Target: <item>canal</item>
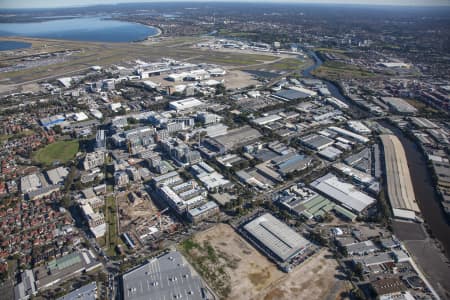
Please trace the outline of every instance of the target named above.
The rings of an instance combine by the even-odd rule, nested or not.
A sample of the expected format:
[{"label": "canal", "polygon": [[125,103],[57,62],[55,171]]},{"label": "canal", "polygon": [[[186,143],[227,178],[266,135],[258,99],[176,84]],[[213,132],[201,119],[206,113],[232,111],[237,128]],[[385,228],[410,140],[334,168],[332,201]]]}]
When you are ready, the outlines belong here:
[{"label": "canal", "polygon": [[[419,224],[402,222],[393,222],[394,232],[405,244],[409,252],[425,273],[443,299],[447,299],[450,294],[450,269],[447,261],[450,257],[450,227],[445,214],[440,205],[439,199],[435,191],[430,170],[428,169],[427,162],[418,145],[403,134],[401,130],[386,121],[380,121],[380,124],[389,129],[399,138],[405,150],[406,155],[416,198],[418,202],[429,236],[439,242],[439,248],[435,247],[435,243],[428,239]],[[370,115],[358,107],[349,99],[342,95],[338,87],[331,82],[321,79],[327,86],[332,96],[349,104],[351,108],[352,115],[357,119],[368,118]],[[303,76],[309,78],[316,78],[310,73],[322,64],[321,59],[313,52],[309,52],[310,57],[314,59],[316,63],[303,71]],[[441,254],[441,249],[444,255]]]},{"label": "canal", "polygon": [[[363,110],[340,92],[340,89],[333,83],[327,80],[321,78],[317,78],[323,82],[324,82],[330,93],[334,97],[342,101],[350,106],[350,111],[353,117],[358,118],[365,118],[369,116],[367,111]],[[310,73],[319,67],[323,64],[323,61],[319,58],[315,52],[309,50],[308,55],[314,60],[314,64],[307,68],[302,71],[303,77],[308,78],[315,78],[316,77]]]},{"label": "canal", "polygon": [[411,174],[415,195],[422,213],[423,218],[431,233],[431,237],[435,237],[441,244],[447,257],[450,258],[450,227],[445,214],[440,205],[440,201],[435,191],[434,184],[432,181],[432,175],[427,165],[427,162],[418,145],[403,134],[401,130],[386,122],[379,122],[385,127],[391,130],[400,140],[405,150],[408,162],[408,166]]},{"label": "canal", "polygon": [[[416,143],[405,136],[400,129],[386,122],[381,122],[381,124],[392,131],[400,140],[405,150],[413,184],[416,198],[418,201],[424,221],[431,232],[431,237],[435,237],[441,244],[447,257],[450,258],[450,227],[445,214],[440,205],[440,201],[435,191],[434,185],[432,181],[432,175],[428,167],[424,156]],[[349,104],[353,109],[357,106],[342,94],[337,86],[331,82],[321,79],[326,85],[332,96]],[[315,64],[309,67],[302,72],[304,77],[311,78],[316,78],[310,73],[324,63],[313,51],[307,53],[314,59]],[[361,114],[361,109],[357,108],[356,111]]]}]

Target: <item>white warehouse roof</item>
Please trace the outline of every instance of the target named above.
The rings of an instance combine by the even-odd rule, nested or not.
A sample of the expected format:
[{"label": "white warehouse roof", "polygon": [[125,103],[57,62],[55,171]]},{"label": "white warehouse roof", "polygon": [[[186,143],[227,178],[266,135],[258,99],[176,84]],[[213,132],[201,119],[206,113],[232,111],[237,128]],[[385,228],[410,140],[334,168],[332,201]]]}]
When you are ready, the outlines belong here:
[{"label": "white warehouse roof", "polygon": [[285,261],[300,252],[309,245],[309,242],[299,234],[276,218],[270,214],[267,213],[253,220],[244,226],[244,229],[283,261]]},{"label": "white warehouse roof", "polygon": [[170,102],[170,108],[175,110],[180,111],[191,109],[196,107],[204,105],[204,102],[201,101],[195,98],[191,97],[192,98],[186,98],[186,99],[174,101]]},{"label": "white warehouse roof", "polygon": [[270,116],[266,116],[254,119],[252,122],[256,124],[261,126],[270,123],[277,121],[282,119],[282,117],[278,115],[268,115]]},{"label": "white warehouse roof", "polygon": [[371,130],[361,122],[359,121],[348,121],[347,124],[350,129],[355,132],[361,134],[370,134],[371,132]]},{"label": "white warehouse roof", "polygon": [[347,208],[359,213],[369,206],[373,204],[376,200],[366,194],[359,191],[351,184],[340,181],[334,174],[328,173],[328,174],[318,179],[311,183],[312,187],[333,199],[341,204]]},{"label": "white warehouse roof", "polygon": [[328,129],[333,131],[337,133],[346,137],[351,138],[357,141],[362,143],[366,143],[370,141],[369,140],[368,138],[358,134],[352,132],[338,127],[332,126],[331,125]]}]

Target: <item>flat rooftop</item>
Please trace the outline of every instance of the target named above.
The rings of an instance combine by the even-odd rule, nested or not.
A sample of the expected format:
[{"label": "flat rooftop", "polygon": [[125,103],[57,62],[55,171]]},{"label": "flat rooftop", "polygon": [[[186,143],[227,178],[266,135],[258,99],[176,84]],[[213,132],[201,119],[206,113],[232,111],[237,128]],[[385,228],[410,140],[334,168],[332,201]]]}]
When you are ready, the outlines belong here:
[{"label": "flat rooftop", "polygon": [[82,250],[65,255],[49,262],[45,265],[38,266],[33,270],[36,276],[38,288],[46,288],[54,284],[64,280],[82,272],[83,271],[88,271],[103,265],[97,259],[91,250]]},{"label": "flat rooftop", "polygon": [[406,156],[404,149],[399,139],[394,135],[380,135],[384,150],[384,154],[386,173],[388,195],[391,205],[395,212],[396,209],[404,210],[408,210],[420,213],[420,210],[417,203],[412,183]]},{"label": "flat rooftop", "polygon": [[96,282],[90,282],[92,283],[83,286],[69,293],[62,297],[58,298],[58,300],[96,300],[97,298],[97,286]]},{"label": "flat rooftop", "polygon": [[310,135],[300,138],[301,142],[310,148],[318,150],[320,150],[334,143],[334,140],[331,139],[322,135],[314,134],[310,134]]},{"label": "flat rooftop", "polygon": [[188,109],[192,109],[196,107],[204,105],[205,103],[195,98],[187,98],[185,99],[179,100],[170,102],[170,108],[174,109],[178,111],[186,110]]},{"label": "flat rooftop", "polygon": [[310,244],[307,240],[288,226],[270,214],[267,213],[251,221],[244,226],[244,229],[254,238],[278,257],[282,261],[286,261],[300,252]]},{"label": "flat rooftop", "polygon": [[295,155],[288,159],[276,165],[277,169],[283,174],[285,174],[298,170],[302,170],[309,166],[312,161],[312,158],[308,156],[300,154],[295,154]]},{"label": "flat rooftop", "polygon": [[47,175],[49,179],[52,184],[56,184],[61,183],[68,174],[69,172],[67,168],[61,167],[60,167],[50,170],[47,171]]},{"label": "flat rooftop", "polygon": [[254,119],[252,122],[258,125],[265,125],[269,123],[277,121],[282,119],[282,117],[278,115],[269,115],[267,116],[266,116]]},{"label": "flat rooftop", "polygon": [[417,109],[406,101],[404,99],[395,97],[382,97],[382,100],[389,105],[395,110],[402,113],[417,113]]},{"label": "flat rooftop", "polygon": [[228,131],[227,134],[215,137],[214,140],[223,145],[227,149],[231,149],[242,146],[257,140],[262,136],[258,130],[254,129],[249,126],[244,126],[239,128]]},{"label": "flat rooftop", "polygon": [[368,195],[357,190],[354,185],[344,182],[340,181],[336,176],[329,172],[328,174],[318,179],[311,183],[312,187],[324,194],[338,202],[345,207],[350,209],[355,212],[360,213],[369,206],[373,204],[376,200]]},{"label": "flat rooftop", "polygon": [[127,273],[122,276],[123,288],[123,300],[149,300],[176,299],[199,300],[208,298],[204,287],[200,277],[192,273],[190,267],[186,262],[183,256],[178,252],[169,252]]},{"label": "flat rooftop", "polygon": [[300,99],[306,98],[311,96],[311,95],[305,92],[298,91],[290,89],[283,89],[283,90],[276,92],[278,93],[273,94],[274,97],[282,99],[286,101],[290,101]]}]

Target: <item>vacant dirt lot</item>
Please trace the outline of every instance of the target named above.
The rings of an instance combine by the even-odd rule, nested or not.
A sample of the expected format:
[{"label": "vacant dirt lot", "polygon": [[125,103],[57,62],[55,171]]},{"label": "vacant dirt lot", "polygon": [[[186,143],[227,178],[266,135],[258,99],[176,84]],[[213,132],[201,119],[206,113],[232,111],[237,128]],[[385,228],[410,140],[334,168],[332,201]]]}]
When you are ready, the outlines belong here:
[{"label": "vacant dirt lot", "polygon": [[224,83],[227,89],[236,89],[243,88],[247,87],[251,85],[255,85],[259,83],[254,77],[254,76],[248,73],[238,70],[228,70],[227,76],[226,74],[224,78],[225,82],[226,83]]},{"label": "vacant dirt lot", "polygon": [[274,299],[278,300],[285,299],[325,299],[329,293],[336,289],[338,279],[335,277],[337,264],[328,251],[323,250],[300,266],[288,274],[281,272],[276,265],[271,262],[242,238],[234,229],[225,224],[220,224],[204,232],[197,234],[193,239],[196,243],[201,244],[206,241],[219,253],[224,253],[233,260],[237,262],[234,268],[226,267],[225,271],[229,276],[230,279],[231,291],[227,299],[252,299],[256,300],[263,299],[269,300]]},{"label": "vacant dirt lot", "polygon": [[211,229],[196,235],[194,239],[197,243],[202,243],[207,240],[214,248],[218,252],[223,252],[237,262],[234,269],[227,267],[225,270],[230,277],[231,290],[228,299],[260,299],[259,294],[262,290],[270,286],[270,284],[282,278],[285,274],[277,269],[277,267],[245,241],[239,234],[235,232],[233,228],[225,224],[219,224]]},{"label": "vacant dirt lot", "polygon": [[[337,294],[341,288],[341,285],[335,284],[340,280],[335,277],[338,273],[336,260],[331,257],[331,253],[330,253],[324,249],[288,274],[280,281],[274,284],[272,289],[261,295],[261,299],[267,300],[296,299],[308,299],[312,300],[327,299],[328,294]],[[332,299],[337,298],[334,295]]]}]

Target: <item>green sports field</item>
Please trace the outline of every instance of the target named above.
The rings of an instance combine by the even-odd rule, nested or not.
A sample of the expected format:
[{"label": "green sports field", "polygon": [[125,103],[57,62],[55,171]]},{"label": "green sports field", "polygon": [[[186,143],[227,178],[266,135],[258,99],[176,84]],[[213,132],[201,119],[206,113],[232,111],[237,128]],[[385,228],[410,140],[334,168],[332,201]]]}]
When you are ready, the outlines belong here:
[{"label": "green sports field", "polygon": [[69,141],[60,141],[50,144],[34,153],[33,158],[36,162],[47,164],[51,164],[57,161],[64,163],[74,158],[79,149],[79,145],[78,140],[73,140]]}]

